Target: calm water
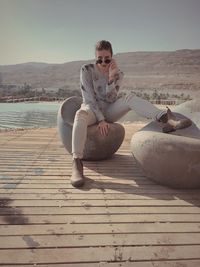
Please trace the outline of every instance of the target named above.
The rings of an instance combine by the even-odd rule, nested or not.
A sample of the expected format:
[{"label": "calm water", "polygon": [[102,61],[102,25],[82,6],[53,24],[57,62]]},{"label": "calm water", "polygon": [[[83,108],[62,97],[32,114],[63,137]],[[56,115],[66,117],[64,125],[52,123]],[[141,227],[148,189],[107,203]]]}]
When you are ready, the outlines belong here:
[{"label": "calm water", "polygon": [[[38,103],[0,103],[0,129],[7,128],[30,128],[39,127],[43,128],[50,127],[55,127],[57,123],[57,114],[59,107],[62,103],[52,102],[42,102]],[[146,122],[147,120],[142,117],[137,115],[134,111],[131,111],[123,117],[120,121],[123,122],[136,122],[141,121]]]}]

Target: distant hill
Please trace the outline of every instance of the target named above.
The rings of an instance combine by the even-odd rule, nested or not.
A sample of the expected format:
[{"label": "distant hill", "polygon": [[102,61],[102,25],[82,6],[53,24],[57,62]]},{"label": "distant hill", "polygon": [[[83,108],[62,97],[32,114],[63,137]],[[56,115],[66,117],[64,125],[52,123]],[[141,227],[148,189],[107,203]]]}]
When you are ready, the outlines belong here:
[{"label": "distant hill", "polygon": [[[180,50],[167,52],[137,52],[119,53],[113,56],[117,61],[120,68],[125,74],[123,85],[123,89],[152,89],[156,88],[162,90],[191,90],[196,91],[200,90],[200,49],[195,50],[184,49]],[[86,61],[75,61],[62,64],[52,64],[32,62],[13,65],[0,65],[0,72],[3,83],[16,84],[20,84],[27,83],[32,85],[32,87],[38,87],[49,88],[47,87],[58,88],[65,87],[73,89],[79,89],[79,76],[81,64],[94,62],[94,59]]]}]

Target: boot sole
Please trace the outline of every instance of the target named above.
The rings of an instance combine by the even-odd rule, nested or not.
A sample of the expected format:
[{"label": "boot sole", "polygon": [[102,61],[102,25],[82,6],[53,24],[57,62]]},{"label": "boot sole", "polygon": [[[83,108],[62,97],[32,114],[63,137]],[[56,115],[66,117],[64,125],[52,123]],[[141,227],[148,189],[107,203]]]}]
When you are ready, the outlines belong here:
[{"label": "boot sole", "polygon": [[85,182],[84,179],[80,179],[82,180],[75,181],[71,181],[72,186],[77,187],[82,187],[83,186]]}]

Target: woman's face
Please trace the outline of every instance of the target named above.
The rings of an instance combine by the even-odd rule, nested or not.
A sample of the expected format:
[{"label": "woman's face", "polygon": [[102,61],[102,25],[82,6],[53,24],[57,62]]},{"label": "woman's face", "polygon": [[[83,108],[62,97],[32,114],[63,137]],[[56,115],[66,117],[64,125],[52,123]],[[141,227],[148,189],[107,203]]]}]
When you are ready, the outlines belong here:
[{"label": "woman's face", "polygon": [[[97,60],[96,64],[98,65],[99,69],[103,71],[104,72],[108,71],[110,65],[109,61],[109,59],[111,63],[112,57],[111,52],[108,50],[99,50],[101,51],[96,50],[95,54],[96,58],[96,62]],[[99,63],[98,62],[99,59],[101,63],[102,62],[101,64]]]}]

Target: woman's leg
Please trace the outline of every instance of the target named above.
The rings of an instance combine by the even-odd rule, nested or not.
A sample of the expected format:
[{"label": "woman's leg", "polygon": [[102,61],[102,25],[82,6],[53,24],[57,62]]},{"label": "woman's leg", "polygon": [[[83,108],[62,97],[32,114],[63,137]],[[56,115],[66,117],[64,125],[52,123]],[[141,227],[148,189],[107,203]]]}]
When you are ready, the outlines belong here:
[{"label": "woman's leg", "polygon": [[129,94],[118,99],[113,103],[109,105],[109,106],[106,111],[106,119],[111,122],[117,121],[129,111],[133,109],[134,110],[139,114],[143,116],[144,117],[155,120],[159,120],[167,111],[161,110],[148,101],[138,97],[131,93],[129,93]]},{"label": "woman's leg", "polygon": [[93,124],[96,123],[96,117],[95,115],[86,105],[82,104],[81,108],[77,111],[75,116],[74,121],[72,133],[72,152],[73,158],[82,158],[83,156],[83,152],[87,136],[87,128],[88,126]]},{"label": "woman's leg", "polygon": [[138,97],[131,93],[123,97],[119,98],[116,102],[112,103],[107,109],[106,115],[106,119],[111,122],[114,122],[118,120],[130,110],[132,109],[134,110],[139,114],[145,117],[150,119],[155,120],[163,124],[164,124],[162,130],[164,133],[168,133],[174,131],[178,129],[183,129],[188,127],[192,125],[192,121],[189,119],[180,119],[175,116],[175,114],[173,114],[169,108],[165,111],[166,110],[161,110],[152,104],[150,102]]},{"label": "woman's leg", "polygon": [[88,108],[83,103],[81,107],[78,111],[77,111],[75,116],[72,133],[72,150],[73,160],[72,167],[71,184],[76,187],[80,187],[84,184],[83,165],[82,160],[84,148],[87,136],[87,127],[90,125],[94,124],[96,121],[96,117],[94,113]]}]

